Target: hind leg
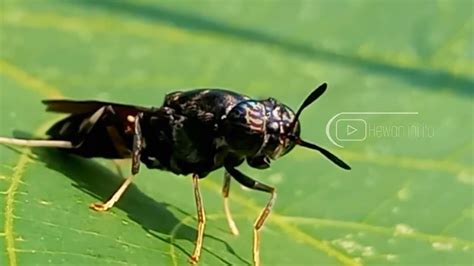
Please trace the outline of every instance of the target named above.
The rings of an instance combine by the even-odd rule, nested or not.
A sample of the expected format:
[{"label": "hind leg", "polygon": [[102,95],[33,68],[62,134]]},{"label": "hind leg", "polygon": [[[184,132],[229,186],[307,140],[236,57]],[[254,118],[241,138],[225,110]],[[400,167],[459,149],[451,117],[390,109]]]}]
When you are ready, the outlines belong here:
[{"label": "hind leg", "polygon": [[130,156],[130,148],[126,145],[121,133],[119,130],[123,130],[123,128],[133,127],[133,136],[132,161],[131,173],[112,196],[105,202],[93,203],[89,207],[97,211],[106,211],[113,207],[115,203],[119,200],[128,187],[132,182],[134,176],[138,173],[140,164],[140,156],[142,145],[142,138],[140,126],[140,118],[143,114],[139,113],[135,116],[131,116],[130,120],[126,122],[122,122],[112,106],[108,105],[100,108],[87,118],[82,121],[78,129],[77,143],[76,147],[80,147],[88,138],[94,127],[98,125],[99,123],[107,129],[107,138],[110,138],[119,157],[126,158]]},{"label": "hind leg", "polygon": [[142,138],[140,123],[141,113],[135,117],[134,122],[133,150],[132,151],[132,160],[131,175],[127,176],[125,180],[114,194],[104,203],[94,203],[90,205],[90,209],[91,208],[97,211],[106,211],[113,207],[115,203],[119,200],[125,191],[131,183],[134,176],[139,172],[140,162],[140,157],[143,143]]}]

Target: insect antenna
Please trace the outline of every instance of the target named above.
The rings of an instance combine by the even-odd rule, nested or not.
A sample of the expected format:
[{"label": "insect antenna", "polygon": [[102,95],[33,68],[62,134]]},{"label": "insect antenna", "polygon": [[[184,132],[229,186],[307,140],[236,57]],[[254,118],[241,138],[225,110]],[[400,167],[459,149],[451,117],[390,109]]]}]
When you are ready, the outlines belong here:
[{"label": "insect antenna", "polygon": [[310,94],[304,101],[301,105],[296,113],[295,117],[290,126],[290,133],[289,137],[293,139],[298,145],[311,149],[318,151],[331,161],[340,167],[347,170],[351,169],[349,165],[344,162],[336,156],[327,150],[315,144],[304,141],[300,137],[295,135],[294,133],[296,130],[296,124],[298,120],[300,115],[305,108],[310,105],[322,95],[326,91],[327,87],[327,83],[323,83]]},{"label": "insect antenna", "polygon": [[310,105],[316,100],[326,91],[327,87],[327,83],[323,83],[310,94],[304,101],[301,105],[296,113],[293,123],[296,123],[300,115],[305,108]]},{"label": "insect antenna", "polygon": [[18,146],[35,147],[43,147],[62,148],[69,149],[74,148],[74,147],[71,142],[67,141],[57,140],[38,140],[22,139],[12,138],[0,137],[0,144],[14,145]]},{"label": "insect antenna", "polygon": [[333,154],[327,150],[315,144],[307,142],[303,140],[298,138],[296,142],[300,146],[319,151],[321,153],[327,158],[334,163],[340,167],[347,170],[351,170],[351,167],[343,161]]}]

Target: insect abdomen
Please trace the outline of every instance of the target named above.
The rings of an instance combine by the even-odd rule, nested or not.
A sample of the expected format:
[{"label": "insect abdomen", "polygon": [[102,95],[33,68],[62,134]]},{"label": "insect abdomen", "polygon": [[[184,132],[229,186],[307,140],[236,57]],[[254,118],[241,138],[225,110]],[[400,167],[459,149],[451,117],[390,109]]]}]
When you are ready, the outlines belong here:
[{"label": "insect abdomen", "polygon": [[107,121],[100,120],[95,123],[89,132],[85,133],[81,133],[81,125],[84,125],[93,113],[86,113],[82,114],[74,114],[69,116],[53,125],[46,133],[53,140],[63,140],[72,142],[78,148],[64,150],[84,157],[100,157],[112,159],[126,158],[130,157],[130,153],[132,145],[132,140],[133,136],[128,136],[124,134],[114,125]]}]

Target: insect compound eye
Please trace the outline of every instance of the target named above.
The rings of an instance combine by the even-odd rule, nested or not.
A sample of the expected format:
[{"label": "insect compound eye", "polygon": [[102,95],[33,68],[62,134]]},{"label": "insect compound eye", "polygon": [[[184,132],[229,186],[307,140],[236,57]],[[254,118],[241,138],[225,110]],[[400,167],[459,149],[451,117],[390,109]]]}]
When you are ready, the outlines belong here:
[{"label": "insect compound eye", "polygon": [[274,121],[272,121],[268,123],[267,128],[267,133],[271,134],[275,134],[279,132],[280,128],[279,123]]},{"label": "insect compound eye", "polygon": [[227,143],[232,150],[242,155],[253,155],[259,151],[264,141],[266,119],[265,116],[265,107],[261,104],[259,102],[250,100],[251,101],[245,101],[240,103],[230,110],[223,122],[223,134]]},{"label": "insect compound eye", "polygon": [[295,137],[299,137],[300,133],[300,124],[298,121],[293,129],[291,123],[284,122],[283,127],[284,134],[282,134],[280,139],[281,141],[281,145],[282,149],[280,155],[281,156],[285,155],[286,154],[292,150],[296,145],[295,139],[289,136],[291,135]]},{"label": "insect compound eye", "polygon": [[[265,100],[264,103],[270,113],[266,126],[266,140],[263,150],[265,154],[273,159],[276,159],[288,153],[295,145],[294,140],[288,136],[294,133],[299,134],[299,132],[293,132],[292,123],[295,116],[294,112],[287,106],[275,101]],[[299,124],[296,125],[299,129]]]}]

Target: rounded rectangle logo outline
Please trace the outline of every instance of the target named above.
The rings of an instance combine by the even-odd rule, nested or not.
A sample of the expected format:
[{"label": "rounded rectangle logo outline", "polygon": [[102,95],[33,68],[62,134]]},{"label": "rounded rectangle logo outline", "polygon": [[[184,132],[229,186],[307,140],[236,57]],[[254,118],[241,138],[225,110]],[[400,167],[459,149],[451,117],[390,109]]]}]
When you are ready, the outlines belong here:
[{"label": "rounded rectangle logo outline", "polygon": [[[358,118],[354,119],[340,119],[336,121],[336,129],[335,127],[336,133],[336,139],[340,141],[352,141],[356,142],[364,141],[367,137],[367,122],[363,119]],[[364,126],[364,137],[362,138],[355,138],[357,139],[351,138],[339,138],[338,130],[339,126],[338,126],[341,121],[345,122],[346,121],[354,122],[355,121],[359,122],[363,122]]]},{"label": "rounded rectangle logo outline", "polygon": [[[336,146],[341,148],[345,148],[341,145],[334,141],[334,140],[331,136],[330,131],[330,127],[333,121],[338,117],[342,115],[417,115],[420,113],[418,112],[412,112],[392,111],[373,111],[355,112],[351,111],[353,112],[342,112],[338,113],[331,118],[326,124],[326,135],[330,141],[332,143]],[[337,126],[336,129],[337,131]]]}]

